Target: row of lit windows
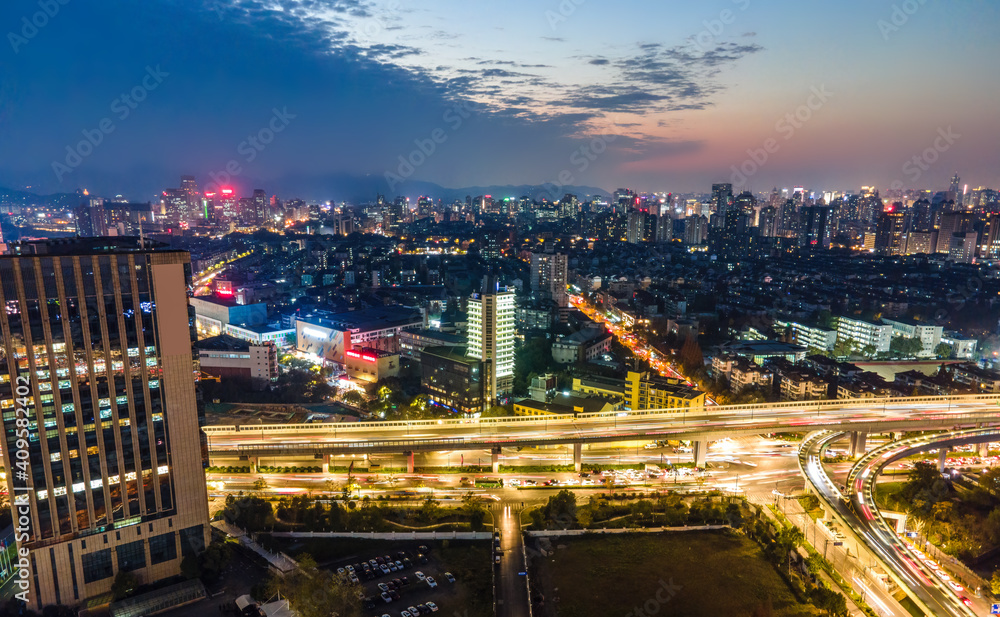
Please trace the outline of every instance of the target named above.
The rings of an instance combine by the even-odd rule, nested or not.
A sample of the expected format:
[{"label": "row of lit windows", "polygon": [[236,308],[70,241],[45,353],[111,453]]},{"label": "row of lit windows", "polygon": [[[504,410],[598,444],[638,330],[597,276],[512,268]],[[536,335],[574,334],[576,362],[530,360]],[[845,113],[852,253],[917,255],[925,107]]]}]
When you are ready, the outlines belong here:
[{"label": "row of lit windows", "polygon": [[[83,492],[88,487],[84,481],[79,483],[74,483],[71,488],[74,493]],[[105,481],[101,478],[91,480],[89,487],[92,489],[102,488]],[[53,490],[53,496],[58,497],[66,495],[68,491],[67,487],[55,487]],[[108,478],[108,485],[113,486],[121,482],[122,475],[113,475]],[[129,482],[137,480],[137,472],[127,472],[124,476],[124,481]],[[36,492],[37,499],[44,500],[48,498],[48,490],[40,490]],[[169,466],[159,466],[156,471],[159,476],[163,476],[167,474],[169,470]],[[147,477],[152,474],[152,470],[145,470],[142,476]]]}]

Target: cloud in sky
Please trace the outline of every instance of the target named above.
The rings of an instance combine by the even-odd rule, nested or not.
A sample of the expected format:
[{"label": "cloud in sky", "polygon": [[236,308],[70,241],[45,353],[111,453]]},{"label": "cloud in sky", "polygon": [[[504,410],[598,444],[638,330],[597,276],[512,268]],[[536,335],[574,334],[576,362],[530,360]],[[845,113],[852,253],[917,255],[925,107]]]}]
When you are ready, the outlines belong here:
[{"label": "cloud in sky", "polygon": [[[798,105],[810,86],[825,82],[839,94],[836,100],[773,159],[756,181],[778,183],[794,172],[797,182],[894,178],[901,163],[921,145],[919,136],[960,120],[978,125],[942,165],[988,170],[1000,167],[997,152],[983,140],[998,123],[987,101],[988,65],[980,56],[998,47],[991,31],[977,26],[997,14],[927,6],[887,45],[875,25],[884,11],[860,0],[847,0],[838,10],[783,1],[766,7],[755,3],[720,30],[710,22],[739,4],[726,0],[684,5],[649,1],[614,5],[587,2],[554,28],[544,16],[557,2],[510,0],[502,4],[418,0],[149,0],[140,6],[126,0],[104,0],[89,6],[70,3],[18,53],[6,50],[0,88],[0,140],[18,147],[0,149],[0,184],[38,184],[48,190],[70,190],[86,185],[110,191],[130,182],[143,190],[172,183],[178,173],[206,174],[224,167],[244,139],[267,121],[274,107],[287,106],[299,119],[252,162],[243,161],[243,181],[279,184],[284,179],[343,173],[381,175],[436,129],[446,129],[447,139],[413,177],[452,186],[549,181],[565,168],[574,152],[597,134],[621,137],[578,181],[584,184],[694,190],[727,176],[729,168],[773,133],[773,119]],[[49,165],[108,113],[110,102],[140,80],[146,66],[161,66],[171,74],[64,182],[56,182]],[[975,54],[932,35],[943,23],[978,43]],[[928,91],[926,77],[942,71],[961,99]],[[453,130],[443,114],[459,101],[474,113]],[[25,7],[19,2],[0,5],[2,23],[20,23]],[[837,36],[818,37],[803,25],[822,22]]]}]

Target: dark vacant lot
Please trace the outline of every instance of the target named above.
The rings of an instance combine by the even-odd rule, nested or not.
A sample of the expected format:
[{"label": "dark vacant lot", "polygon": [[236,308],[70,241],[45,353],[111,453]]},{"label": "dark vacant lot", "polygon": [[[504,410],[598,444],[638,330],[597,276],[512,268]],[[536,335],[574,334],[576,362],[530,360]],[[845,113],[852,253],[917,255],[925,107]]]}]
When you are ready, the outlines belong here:
[{"label": "dark vacant lot", "polygon": [[648,535],[609,535],[551,539],[557,548],[552,556],[535,558],[540,567],[538,579],[545,594],[545,614],[549,617],[632,617],[640,615],[728,616],[772,615],[776,617],[813,616],[820,614],[812,607],[798,603],[786,584],[765,559],[757,545],[745,537],[729,532],[687,532],[683,533]]}]

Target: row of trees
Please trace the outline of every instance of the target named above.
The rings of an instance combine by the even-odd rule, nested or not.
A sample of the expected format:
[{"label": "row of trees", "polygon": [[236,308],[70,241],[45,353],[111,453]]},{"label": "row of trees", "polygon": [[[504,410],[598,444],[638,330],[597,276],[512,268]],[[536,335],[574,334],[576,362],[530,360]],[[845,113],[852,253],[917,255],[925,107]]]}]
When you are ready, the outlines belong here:
[{"label": "row of trees", "polygon": [[897,492],[886,497],[887,505],[910,515],[920,531],[947,553],[966,559],[974,558],[1000,545],[1000,501],[997,497],[1000,486],[1000,468],[994,468],[982,473],[979,485],[958,490],[953,483],[943,477],[934,464],[918,460],[908,475],[908,479]]},{"label": "row of trees", "polygon": [[302,496],[281,499],[275,504],[258,496],[228,496],[222,515],[227,521],[250,532],[282,530],[325,531],[391,531],[406,527],[416,527],[451,523],[478,531],[484,527],[487,512],[481,499],[470,494],[464,498],[463,506],[459,508],[443,508],[430,496],[418,507],[397,507],[366,498],[359,501],[335,501],[325,502],[317,498]]}]

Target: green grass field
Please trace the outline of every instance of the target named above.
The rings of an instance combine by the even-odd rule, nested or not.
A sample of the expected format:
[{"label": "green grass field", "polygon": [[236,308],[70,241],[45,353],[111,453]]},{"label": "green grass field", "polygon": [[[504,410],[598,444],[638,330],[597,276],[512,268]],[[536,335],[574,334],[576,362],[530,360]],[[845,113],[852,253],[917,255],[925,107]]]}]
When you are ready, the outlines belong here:
[{"label": "green grass field", "polygon": [[747,538],[731,532],[686,532],[654,535],[611,535],[553,539],[553,545],[566,545],[544,560],[541,569],[540,584],[546,595],[547,614],[552,617],[599,617],[637,615],[636,606],[644,614],[736,617],[757,614],[779,617],[814,616],[820,614],[812,606],[799,603],[785,582],[764,558],[758,546]]}]

